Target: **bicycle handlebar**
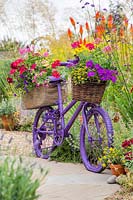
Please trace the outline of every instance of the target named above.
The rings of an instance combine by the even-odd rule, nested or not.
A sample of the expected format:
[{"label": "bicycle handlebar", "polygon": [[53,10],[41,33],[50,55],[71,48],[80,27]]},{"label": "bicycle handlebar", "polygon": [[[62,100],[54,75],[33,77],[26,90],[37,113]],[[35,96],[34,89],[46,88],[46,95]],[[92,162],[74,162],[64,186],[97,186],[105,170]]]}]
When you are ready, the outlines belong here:
[{"label": "bicycle handlebar", "polygon": [[78,64],[79,60],[80,60],[78,56],[75,56],[75,59],[72,60],[70,59],[65,62],[61,62],[60,65],[61,66],[68,66],[68,67]]}]

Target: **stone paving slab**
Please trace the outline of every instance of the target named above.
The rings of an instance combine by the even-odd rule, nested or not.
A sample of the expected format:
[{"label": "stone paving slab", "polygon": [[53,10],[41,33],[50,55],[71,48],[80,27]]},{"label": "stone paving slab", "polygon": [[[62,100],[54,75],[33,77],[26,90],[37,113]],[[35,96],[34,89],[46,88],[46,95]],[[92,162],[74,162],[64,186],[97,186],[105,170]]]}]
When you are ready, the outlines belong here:
[{"label": "stone paving slab", "polygon": [[34,159],[39,165],[45,169],[49,170],[49,172],[47,176],[46,176],[39,189],[38,192],[41,196],[40,196],[39,200],[88,200],[104,200],[104,198],[108,197],[115,192],[120,189],[120,186],[116,184],[107,184],[107,179],[111,176],[111,172],[107,169],[105,170],[101,173],[100,174],[87,171],[83,165],[83,164],[60,163],[44,160],[37,158],[35,159]]}]

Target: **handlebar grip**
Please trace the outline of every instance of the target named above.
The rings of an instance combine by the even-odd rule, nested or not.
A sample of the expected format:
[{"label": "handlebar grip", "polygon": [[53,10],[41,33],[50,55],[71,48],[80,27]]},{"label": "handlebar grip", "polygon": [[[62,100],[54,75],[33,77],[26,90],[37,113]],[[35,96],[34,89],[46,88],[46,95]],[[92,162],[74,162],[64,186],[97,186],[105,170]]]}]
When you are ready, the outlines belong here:
[{"label": "handlebar grip", "polygon": [[79,60],[80,60],[78,56],[75,56],[75,59],[71,60],[72,59],[68,60],[66,61],[68,62],[62,62],[61,61],[60,66],[67,66],[74,65],[78,64]]}]

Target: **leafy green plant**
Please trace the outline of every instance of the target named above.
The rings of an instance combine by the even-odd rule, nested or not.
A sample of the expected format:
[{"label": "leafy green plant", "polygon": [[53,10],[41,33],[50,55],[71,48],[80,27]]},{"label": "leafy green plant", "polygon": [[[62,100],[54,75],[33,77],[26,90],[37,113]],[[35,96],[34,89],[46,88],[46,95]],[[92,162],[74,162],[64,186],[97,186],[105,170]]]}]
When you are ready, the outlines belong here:
[{"label": "leafy green plant", "polygon": [[120,164],[124,165],[124,155],[123,150],[122,148],[116,149],[118,148],[113,148],[105,147],[103,151],[103,156],[99,158],[99,161],[102,165],[104,167],[108,166],[110,164]]},{"label": "leafy green plant", "polygon": [[53,160],[61,162],[65,162],[80,163],[81,161],[80,153],[80,149],[75,145],[74,144],[74,139],[71,140],[71,141],[68,139],[66,139],[61,146],[57,147],[52,153],[50,157],[51,160]]},{"label": "leafy green plant", "polygon": [[2,102],[0,104],[0,116],[7,115],[12,115],[16,112],[16,108],[10,100],[2,100]]},{"label": "leafy green plant", "polygon": [[132,172],[128,172],[127,175],[119,175],[121,176],[117,177],[116,182],[123,186],[128,192],[131,191],[129,192],[133,192],[133,170]]},{"label": "leafy green plant", "polygon": [[1,98],[8,99],[10,95],[11,97],[14,92],[14,87],[11,85],[7,84],[7,77],[10,69],[8,68],[10,68],[10,64],[11,60],[0,60],[0,70],[1,68],[0,73],[0,101],[3,99]]},{"label": "leafy green plant", "polygon": [[37,200],[39,196],[37,193],[37,190],[40,184],[40,180],[36,178],[33,178],[33,170],[32,168],[22,164],[22,160],[20,157],[19,161],[14,159],[14,160],[9,159],[11,158],[6,158],[5,160],[1,161],[0,168],[0,199],[3,200]]}]

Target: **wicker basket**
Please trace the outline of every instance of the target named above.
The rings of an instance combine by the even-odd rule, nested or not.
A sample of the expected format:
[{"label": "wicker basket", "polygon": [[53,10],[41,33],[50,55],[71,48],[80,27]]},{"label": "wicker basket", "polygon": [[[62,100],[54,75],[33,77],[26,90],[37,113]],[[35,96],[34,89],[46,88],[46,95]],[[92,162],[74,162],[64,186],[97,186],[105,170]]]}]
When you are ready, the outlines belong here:
[{"label": "wicker basket", "polygon": [[106,84],[106,82],[99,83],[97,82],[88,82],[84,84],[76,85],[75,86],[73,82],[72,83],[72,98],[75,100],[79,101],[83,101],[87,102],[92,103],[100,104],[101,101],[105,90]]},{"label": "wicker basket", "polygon": [[[22,109],[26,110],[31,109],[36,109],[43,106],[56,105],[57,105],[58,98],[57,85],[52,85],[52,84],[48,86],[50,87],[46,87],[40,86],[42,87],[35,88],[31,91],[30,92],[23,95],[21,99]],[[61,86],[62,94],[63,98],[63,102],[67,101],[67,84],[64,84],[64,82]]]}]

